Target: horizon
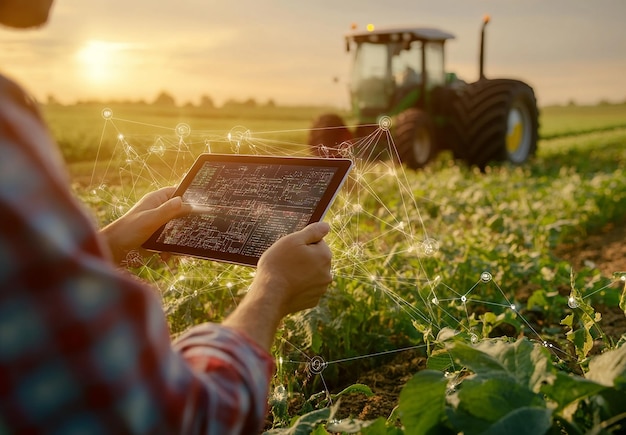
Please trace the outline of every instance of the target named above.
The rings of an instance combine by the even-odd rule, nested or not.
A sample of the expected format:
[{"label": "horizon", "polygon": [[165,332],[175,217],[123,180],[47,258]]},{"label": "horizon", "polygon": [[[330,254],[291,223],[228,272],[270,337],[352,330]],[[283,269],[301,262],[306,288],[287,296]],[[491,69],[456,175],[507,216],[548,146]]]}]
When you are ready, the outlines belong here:
[{"label": "horizon", "polygon": [[[226,110],[230,107],[245,107],[253,109],[261,109],[270,107],[281,108],[332,108],[340,110],[351,110],[351,108],[328,104],[317,104],[304,102],[300,103],[282,103],[273,101],[273,99],[267,100],[258,100],[253,97],[242,99],[228,98],[220,104],[215,103],[212,107],[202,105],[198,98],[187,100],[179,100],[173,95],[166,91],[162,91],[152,98],[142,98],[134,100],[130,99],[116,99],[108,100],[88,99],[65,102],[58,101],[53,95],[50,95],[51,99],[39,101],[39,103],[45,106],[58,106],[65,107],[98,105],[105,106],[109,105],[150,106],[163,108],[170,107],[177,109],[182,109],[188,107],[209,110]],[[549,104],[542,105],[538,103],[538,108],[559,107],[580,107],[617,106],[626,105],[626,97],[621,101],[612,101],[601,99],[595,102],[579,103],[572,99],[566,102]],[[161,104],[155,101],[160,93],[165,93],[173,97],[175,101],[175,105]],[[206,96],[202,95],[199,98]]]}]

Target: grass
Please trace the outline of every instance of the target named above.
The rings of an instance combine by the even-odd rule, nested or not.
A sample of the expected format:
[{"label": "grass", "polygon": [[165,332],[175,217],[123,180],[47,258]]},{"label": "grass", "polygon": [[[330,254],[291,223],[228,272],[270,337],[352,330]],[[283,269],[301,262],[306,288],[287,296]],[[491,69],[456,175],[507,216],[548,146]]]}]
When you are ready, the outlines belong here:
[{"label": "grass", "polygon": [[541,117],[540,136],[545,139],[550,139],[559,137],[603,130],[610,130],[616,128],[622,128],[626,127],[626,104],[617,105],[603,104],[605,105],[587,106],[550,106],[541,109]]}]

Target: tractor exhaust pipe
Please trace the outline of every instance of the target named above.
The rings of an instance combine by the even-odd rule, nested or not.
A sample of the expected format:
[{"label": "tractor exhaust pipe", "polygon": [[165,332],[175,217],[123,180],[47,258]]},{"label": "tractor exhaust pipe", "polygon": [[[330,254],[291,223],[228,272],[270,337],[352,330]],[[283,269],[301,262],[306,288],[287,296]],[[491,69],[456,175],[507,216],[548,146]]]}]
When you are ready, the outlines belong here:
[{"label": "tractor exhaust pipe", "polygon": [[485,33],[485,29],[490,20],[490,16],[486,15],[483,20],[483,23],[481,31],[480,49],[479,68],[479,80],[485,79],[484,70],[484,53]]}]

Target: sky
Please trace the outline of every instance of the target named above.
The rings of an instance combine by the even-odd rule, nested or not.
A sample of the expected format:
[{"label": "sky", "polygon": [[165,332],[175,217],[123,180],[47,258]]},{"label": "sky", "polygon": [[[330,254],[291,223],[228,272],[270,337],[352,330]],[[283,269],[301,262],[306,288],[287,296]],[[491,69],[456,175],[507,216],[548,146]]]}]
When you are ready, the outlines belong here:
[{"label": "sky", "polygon": [[620,0],[305,0],[56,0],[49,23],[41,29],[22,31],[0,28],[1,71],[19,81],[38,99],[45,101],[50,94],[63,103],[92,99],[108,100],[123,99],[152,101],[162,90],[171,94],[179,104],[197,103],[202,95],[209,95],[218,105],[229,99],[244,100],[252,98],[261,103],[271,99],[280,104],[295,105],[299,104],[347,106],[350,56],[345,50],[344,35],[353,24],[362,29],[369,23],[377,26],[417,26],[436,27],[454,34],[456,38],[446,43],[446,67],[468,82],[478,78],[479,35],[483,17],[488,14],[492,19],[487,28],[485,74],[492,78],[518,78],[534,87],[539,106],[570,103],[594,104],[599,101],[626,102],[626,0]]}]

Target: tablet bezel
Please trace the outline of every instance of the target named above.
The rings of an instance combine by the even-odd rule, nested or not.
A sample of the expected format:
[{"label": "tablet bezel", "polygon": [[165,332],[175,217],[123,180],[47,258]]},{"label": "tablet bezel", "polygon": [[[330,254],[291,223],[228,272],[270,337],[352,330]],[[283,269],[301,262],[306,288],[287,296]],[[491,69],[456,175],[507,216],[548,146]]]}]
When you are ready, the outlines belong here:
[{"label": "tablet bezel", "polygon": [[[182,196],[206,162],[245,164],[256,165],[260,164],[267,165],[291,165],[307,167],[326,167],[335,168],[336,170],[324,193],[317,204],[307,224],[322,220],[347,177],[353,163],[350,159],[340,158],[335,159],[310,157],[299,157],[277,156],[233,154],[215,154],[207,153],[199,155],[192,166],[176,189],[172,196]],[[177,244],[168,244],[157,241],[167,226],[163,224],[142,246],[146,249],[159,252],[168,252],[216,261],[256,267],[259,257],[198,248]],[[295,227],[294,231],[300,229]]]}]

